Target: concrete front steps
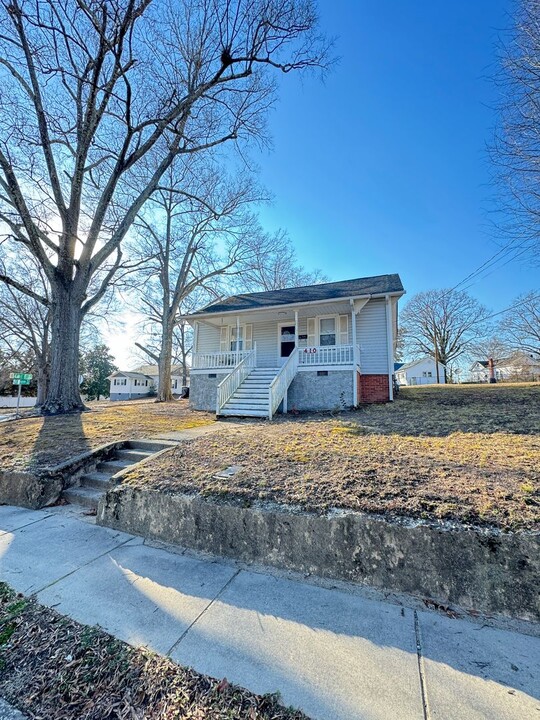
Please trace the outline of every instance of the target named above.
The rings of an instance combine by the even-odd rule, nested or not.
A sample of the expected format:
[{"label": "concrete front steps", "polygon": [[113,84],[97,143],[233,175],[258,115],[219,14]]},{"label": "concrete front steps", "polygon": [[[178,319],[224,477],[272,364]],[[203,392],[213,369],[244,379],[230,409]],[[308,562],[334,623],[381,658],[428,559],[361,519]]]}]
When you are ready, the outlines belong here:
[{"label": "concrete front steps", "polygon": [[171,443],[166,442],[142,440],[138,441],[130,441],[122,448],[116,451],[113,457],[99,463],[95,469],[81,476],[79,485],[70,487],[63,491],[62,497],[70,503],[85,507],[92,511],[96,511],[100,498],[115,484],[114,476],[118,473],[166,448],[171,446]]},{"label": "concrete front steps", "polygon": [[279,368],[256,368],[249,374],[226,404],[221,409],[219,415],[224,416],[249,417],[268,417],[269,391],[269,387],[279,371]]}]

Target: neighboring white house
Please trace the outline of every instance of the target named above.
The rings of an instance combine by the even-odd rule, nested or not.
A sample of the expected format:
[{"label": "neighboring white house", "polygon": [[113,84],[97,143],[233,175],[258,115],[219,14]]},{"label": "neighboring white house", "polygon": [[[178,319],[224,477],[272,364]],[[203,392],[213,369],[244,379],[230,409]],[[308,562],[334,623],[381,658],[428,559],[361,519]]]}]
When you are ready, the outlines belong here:
[{"label": "neighboring white house", "polygon": [[354,406],[363,403],[393,400],[393,378],[394,356],[397,333],[397,304],[404,291],[399,275],[393,274],[310,286],[238,295],[210,305],[185,318],[194,328],[194,345],[189,398],[194,409],[213,410],[219,415],[272,417],[278,408],[315,411]]},{"label": "neighboring white house", "polygon": [[395,376],[397,384],[401,386],[436,384],[438,381],[441,385],[446,383],[445,374],[445,367],[442,363],[438,363],[439,369],[439,378],[437,381],[437,372],[435,360],[431,356],[426,356],[422,358],[405,364],[395,364]]},{"label": "neighboring white house", "polygon": [[[109,376],[110,386],[110,400],[114,401],[135,399],[155,395],[159,386],[159,377],[157,365],[144,365],[133,371],[117,371]],[[171,388],[174,395],[180,395],[182,388],[182,377],[181,368],[177,366],[173,366],[171,380]]]},{"label": "neighboring white house", "polygon": [[[523,351],[517,351],[508,357],[497,360],[494,360],[495,379],[502,382],[507,381],[527,381],[540,379],[540,358],[536,357],[531,353],[527,353]],[[489,381],[489,360],[477,360],[470,367],[470,381],[480,383]]]}]

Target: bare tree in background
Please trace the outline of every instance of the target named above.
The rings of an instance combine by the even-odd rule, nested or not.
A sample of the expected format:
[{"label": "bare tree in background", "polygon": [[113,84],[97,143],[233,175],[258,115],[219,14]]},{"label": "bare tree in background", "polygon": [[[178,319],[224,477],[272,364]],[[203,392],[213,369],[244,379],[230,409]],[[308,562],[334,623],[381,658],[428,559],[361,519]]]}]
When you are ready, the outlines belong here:
[{"label": "bare tree in background", "polygon": [[51,309],[51,376],[43,412],[51,414],[83,409],[78,383],[79,330],[84,317],[102,298],[121,263],[123,240],[140,210],[159,185],[163,175],[178,156],[202,152],[228,142],[264,137],[266,113],[276,94],[272,70],[287,72],[324,63],[325,48],[316,33],[317,20],[313,0],[143,0],[3,0],[0,7],[0,216],[8,241],[32,254],[43,270],[51,287],[48,299],[11,276],[0,279]]},{"label": "bare tree in background", "polygon": [[490,151],[495,167],[495,177],[499,191],[498,198],[501,208],[506,213],[501,226],[510,238],[504,255],[515,253],[513,257],[530,252],[540,258],[540,26],[540,0],[520,0],[515,6],[515,19],[510,38],[501,50],[501,71],[496,81],[501,91],[499,127]]},{"label": "bare tree in background", "polygon": [[534,291],[518,298],[510,311],[506,313],[501,324],[501,330],[508,343],[515,349],[521,350],[540,359],[540,292]]},{"label": "bare tree in background", "polygon": [[325,282],[329,279],[321,270],[307,270],[298,263],[295,250],[287,233],[282,229],[273,234],[266,234],[264,239],[259,238],[257,244],[253,249],[253,254],[243,269],[240,281],[240,291],[245,292],[267,291],[293,287],[298,287]]},{"label": "bare tree in background", "polygon": [[[45,400],[50,370],[50,310],[48,306],[28,295],[19,291],[12,285],[0,283],[0,344],[9,349],[12,360],[20,362],[22,371],[31,371],[26,366],[29,357],[33,357],[37,379],[37,407],[41,406]],[[7,274],[18,283],[25,284],[30,287],[43,298],[49,299],[49,286],[42,267],[33,258],[21,256],[0,262],[0,273]]]},{"label": "bare tree in background", "polygon": [[[489,334],[488,310],[466,292],[454,290],[430,290],[415,295],[409,301],[401,314],[401,321],[400,333],[402,337],[406,354],[412,356],[428,355],[446,366],[459,357],[474,343]],[[437,380],[439,383],[438,370],[437,364]]]},{"label": "bare tree in background", "polygon": [[471,343],[466,353],[467,357],[473,362],[478,360],[483,361],[487,361],[491,358],[498,361],[509,356],[515,348],[500,334],[496,334],[482,339],[476,342]]},{"label": "bare tree in background", "polygon": [[175,165],[165,173],[161,185],[146,204],[136,221],[137,237],[130,254],[132,258],[140,258],[140,270],[135,278],[141,305],[148,318],[159,330],[159,352],[140,343],[136,344],[158,363],[159,378],[158,401],[172,401],[171,372],[175,334],[178,338],[179,312],[195,289],[204,289],[218,295],[219,280],[238,271],[251,259],[259,228],[249,206],[260,198],[250,179],[236,181],[225,174],[219,167],[209,163],[203,165],[190,163],[188,167]]}]

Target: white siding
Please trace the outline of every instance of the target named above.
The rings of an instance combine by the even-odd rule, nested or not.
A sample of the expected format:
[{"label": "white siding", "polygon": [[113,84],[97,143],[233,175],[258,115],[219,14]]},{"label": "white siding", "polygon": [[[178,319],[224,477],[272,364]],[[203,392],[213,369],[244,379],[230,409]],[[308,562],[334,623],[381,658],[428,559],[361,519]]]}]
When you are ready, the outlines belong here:
[{"label": "white siding", "polygon": [[253,340],[256,344],[257,350],[257,363],[258,367],[269,367],[274,368],[280,366],[277,359],[278,349],[278,328],[275,320],[262,323],[253,323]]},{"label": "white siding", "polygon": [[376,299],[368,302],[357,315],[357,342],[360,348],[361,373],[366,374],[388,374],[388,351],[386,326],[386,311],[384,299]]},{"label": "white siding", "polygon": [[200,322],[198,332],[198,338],[196,351],[202,353],[219,352],[220,348],[220,331],[218,327],[211,326],[201,323]]},{"label": "white siding", "polygon": [[[398,382],[401,384],[411,385],[424,384],[434,384],[437,382],[435,360],[432,358],[426,358],[411,367],[396,371],[399,375]],[[439,382],[444,384],[444,366],[439,362]],[[431,377],[426,374],[431,373]],[[424,371],[426,375],[424,378]]]}]

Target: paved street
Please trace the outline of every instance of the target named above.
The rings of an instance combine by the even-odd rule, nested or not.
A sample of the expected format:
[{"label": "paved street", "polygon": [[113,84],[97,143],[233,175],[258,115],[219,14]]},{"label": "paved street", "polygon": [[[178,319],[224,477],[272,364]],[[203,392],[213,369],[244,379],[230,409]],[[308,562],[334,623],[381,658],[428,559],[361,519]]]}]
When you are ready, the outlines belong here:
[{"label": "paved street", "polygon": [[4,506],[0,508],[0,578],[22,593],[36,593],[39,601],[83,623],[96,624],[129,643],[148,646],[202,672],[234,682],[260,693],[280,691],[285,704],[295,705],[318,720],[520,720],[540,717],[540,639],[381,600],[354,588],[333,589],[243,567],[149,544],[137,537],[99,527],[68,508],[34,511]]}]

